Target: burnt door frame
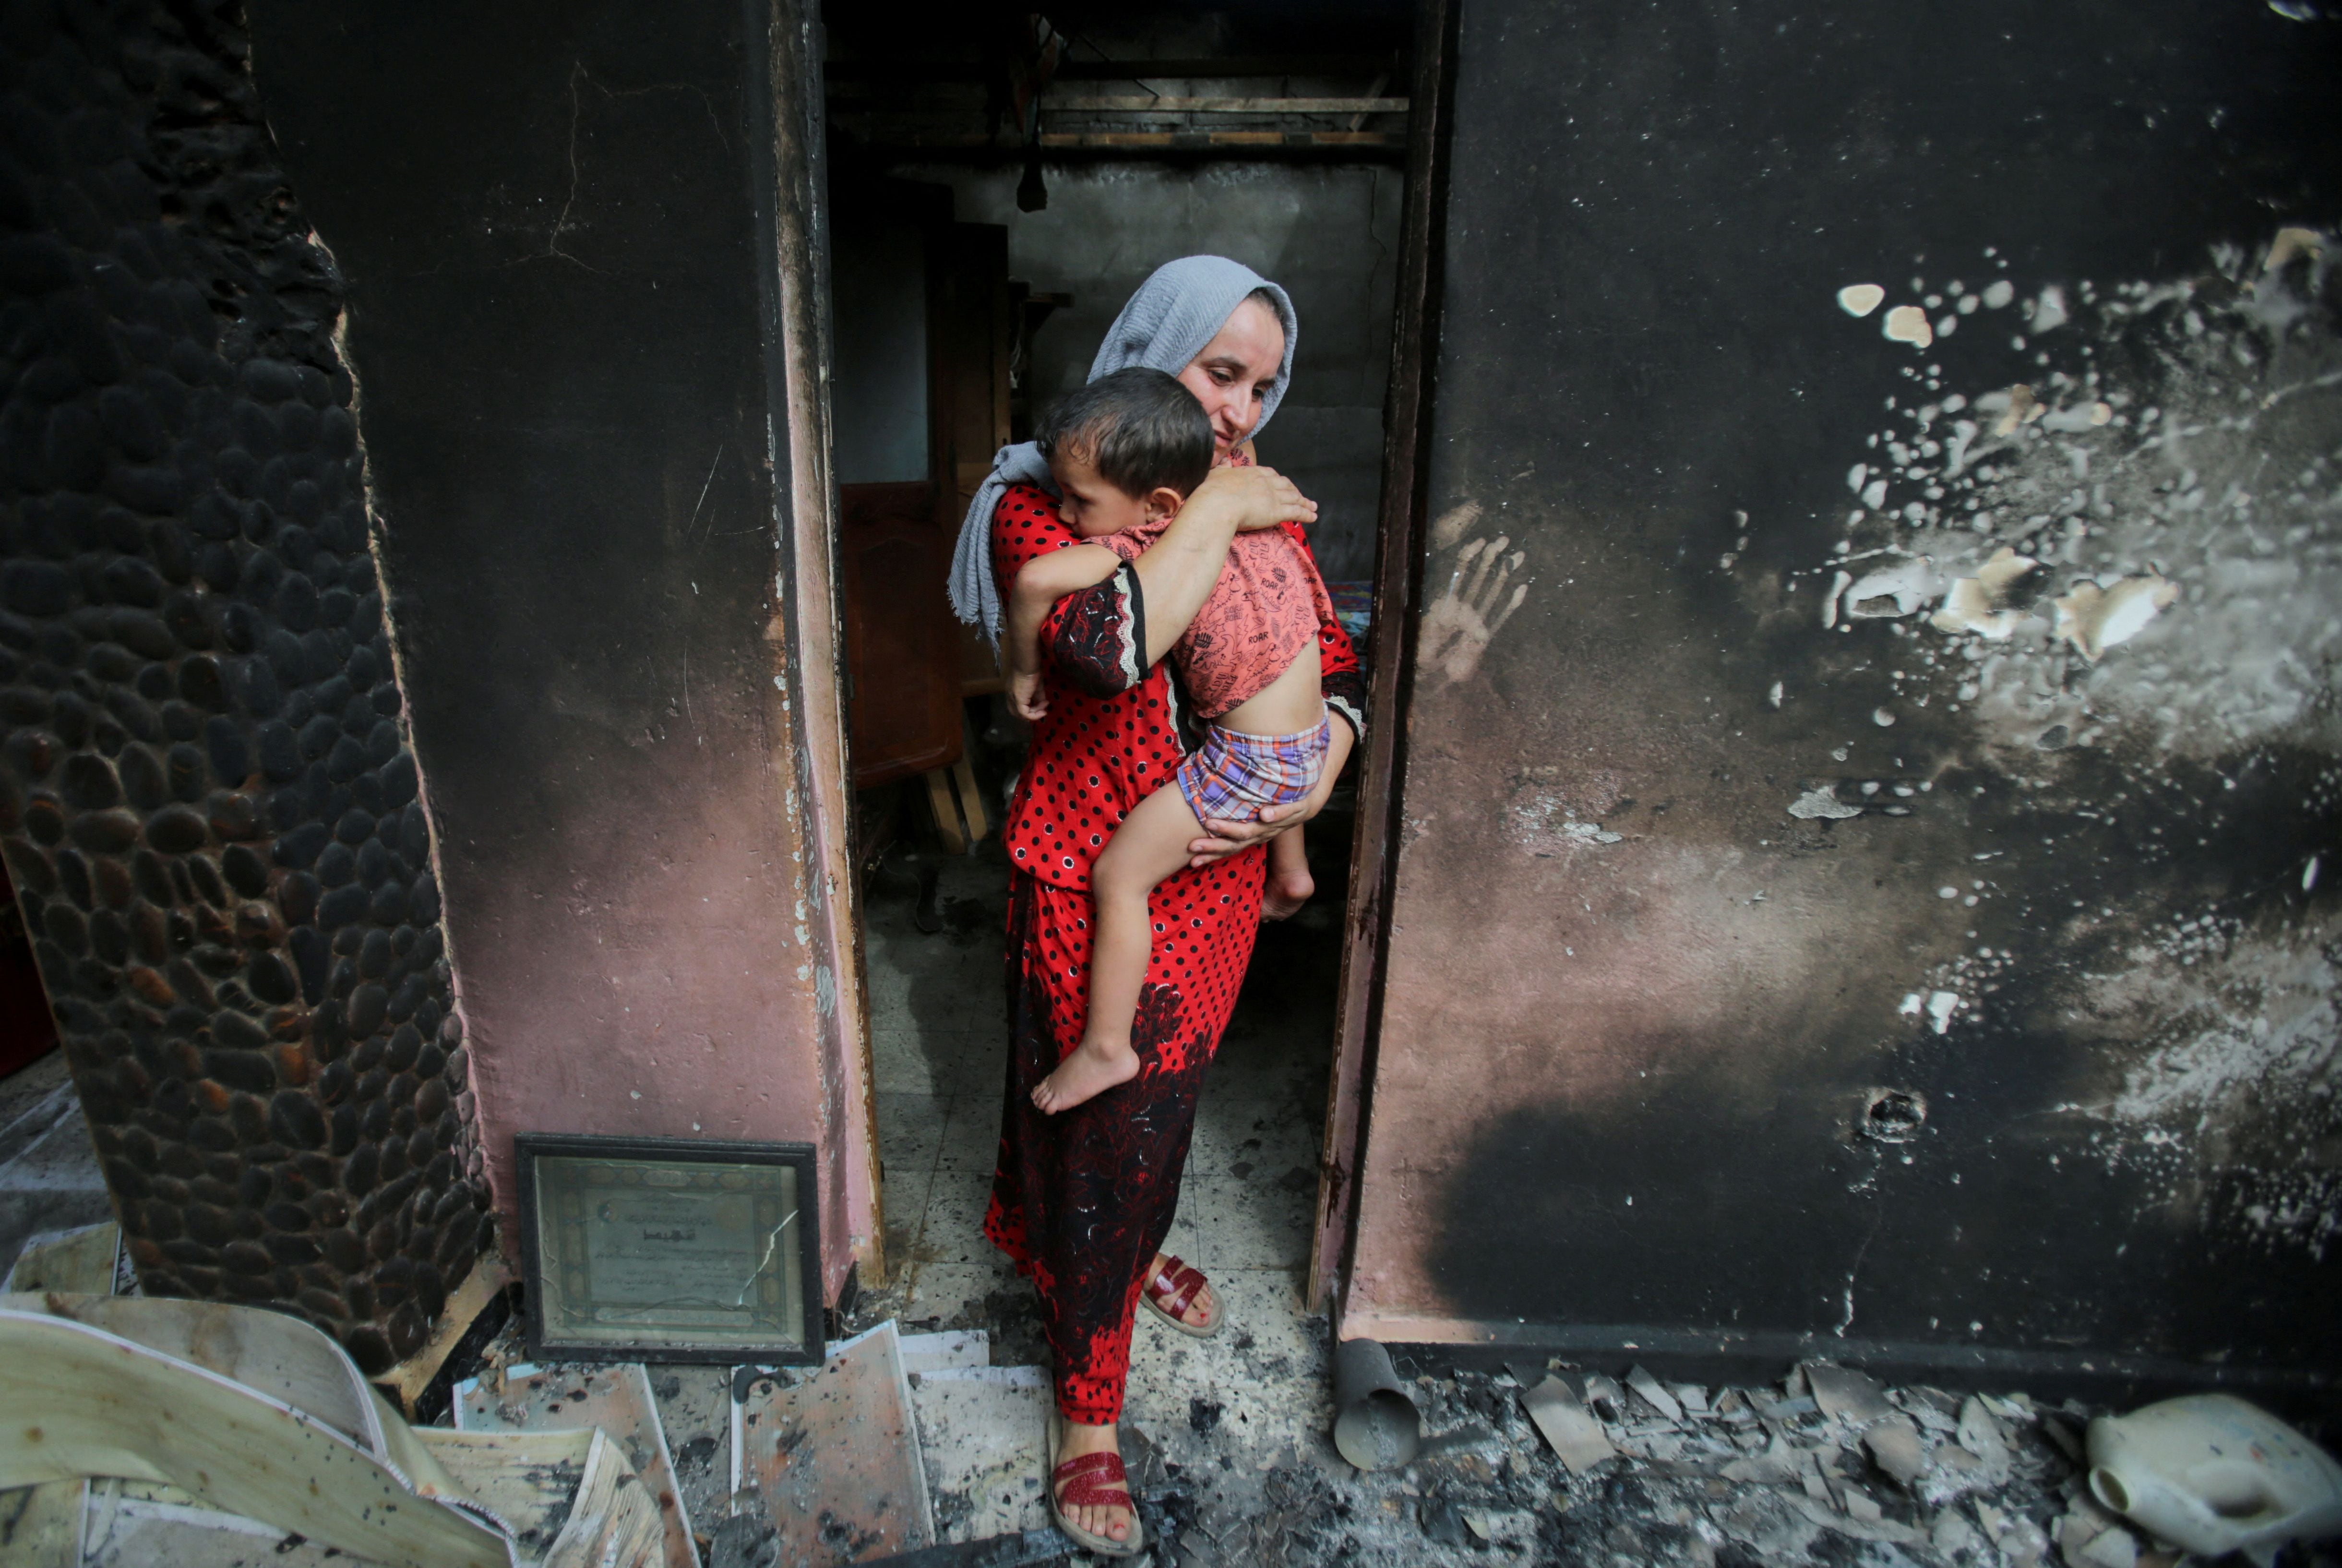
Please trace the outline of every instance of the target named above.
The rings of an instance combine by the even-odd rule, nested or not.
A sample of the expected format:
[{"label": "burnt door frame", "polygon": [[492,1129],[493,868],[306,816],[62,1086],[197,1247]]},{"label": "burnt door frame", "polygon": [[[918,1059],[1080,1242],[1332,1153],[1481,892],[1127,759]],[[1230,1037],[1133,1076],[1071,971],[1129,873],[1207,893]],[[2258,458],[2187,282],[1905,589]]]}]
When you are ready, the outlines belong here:
[{"label": "burnt door frame", "polygon": [[1314,1313],[1334,1299],[1355,1251],[1358,1174],[1368,1123],[1381,1016],[1380,1001],[1405,758],[1403,714],[1411,689],[1428,496],[1429,416],[1434,394],[1458,4],[1455,0],[1418,0],[1404,213],[1395,296],[1391,374],[1386,395],[1373,608],[1368,730],[1357,763],[1357,807],[1346,903],[1332,1068],[1321,1144],[1320,1177],[1304,1304]]},{"label": "burnt door frame", "polygon": [[829,387],[833,357],[821,23],[809,0],[746,0],[750,36],[766,38],[766,59],[752,65],[751,112],[770,121],[752,125],[753,197],[773,245],[773,265],[763,271],[772,430],[768,461],[774,472],[785,570],[767,640],[776,653],[775,684],[781,704],[798,704],[800,745],[790,754],[782,795],[799,816],[807,848],[806,925],[809,946],[827,963],[820,996],[826,1059],[843,1070],[835,1096],[850,1249],[857,1273],[836,1293],[836,1305],[848,1305],[859,1279],[886,1277],[873,1068],[852,791],[838,496],[833,472]]}]

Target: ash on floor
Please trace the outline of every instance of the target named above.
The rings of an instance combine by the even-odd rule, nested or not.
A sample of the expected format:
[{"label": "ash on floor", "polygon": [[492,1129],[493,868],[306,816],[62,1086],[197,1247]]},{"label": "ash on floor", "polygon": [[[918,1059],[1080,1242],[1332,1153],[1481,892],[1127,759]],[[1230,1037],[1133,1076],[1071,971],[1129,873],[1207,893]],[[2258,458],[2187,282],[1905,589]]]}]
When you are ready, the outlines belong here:
[{"label": "ash on floor", "polygon": [[[1601,1568],[1769,1568],[1791,1563],[1870,1568],[2174,1568],[2185,1562],[2095,1507],[2082,1483],[2081,1435],[2093,1408],[1923,1387],[1882,1389],[1857,1372],[1823,1365],[1797,1369],[1784,1386],[1720,1389],[1587,1376],[1565,1367],[1418,1377],[1410,1384],[1427,1433],[1421,1456],[1404,1469],[1365,1474],[1345,1463],[1326,1440],[1326,1353],[1295,1305],[1288,1318],[1314,1350],[1246,1383],[1190,1362],[1190,1380],[1166,1375],[1132,1398],[1125,1446],[1161,1568],[1313,1568],[1316,1565],[1558,1563]],[[727,1515],[722,1378],[703,1369],[650,1369],[682,1484],[713,1568],[765,1568],[769,1560]],[[1040,1369],[995,1364],[1004,1382],[1026,1387],[1023,1463],[986,1476],[999,1495],[954,1493],[947,1454],[935,1513],[946,1541],[998,1540],[1018,1565],[1086,1560],[1047,1535],[1040,1490]],[[1523,1383],[1559,1375],[1594,1415],[1616,1453],[1574,1474],[1540,1436],[1523,1407]],[[2342,1568],[2331,1544],[2290,1549],[2286,1568]],[[1138,1360],[1162,1366],[1186,1349],[1142,1333]],[[949,1446],[951,1433],[935,1429],[922,1439]],[[1231,1367],[1253,1354],[1229,1345]],[[923,1395],[921,1426],[936,1426]]]},{"label": "ash on floor", "polygon": [[[2171,1568],[2192,1560],[2148,1540],[2093,1504],[2083,1482],[2082,1433],[2097,1409],[1922,1387],[1882,1389],[1857,1372],[1799,1367],[1784,1385],[1749,1390],[1656,1383],[1671,1411],[1612,1380],[1557,1369],[1597,1417],[1616,1454],[1576,1475],[1560,1463],[1524,1413],[1522,1381],[1553,1374],[1543,1369],[1414,1380],[1427,1433],[1425,1455],[1400,1471],[1361,1474],[1339,1460],[1316,1428],[1248,1467],[1236,1443],[1215,1457],[1176,1441],[1160,1515],[1179,1533],[1156,1561],[1186,1568],[1372,1563],[1443,1565],[1510,1561],[1622,1567],[1761,1568],[1803,1563],[1892,1568]],[[2293,1568],[2337,1568],[2342,1543],[2291,1547],[2280,1561]],[[1219,1428],[1198,1400],[1193,1436],[1207,1446]]]},{"label": "ash on floor", "polygon": [[1781,1388],[1714,1390],[1639,1379],[1658,1399],[1609,1379],[1560,1371],[1617,1453],[1583,1474],[1570,1474],[1537,1433],[1522,1406],[1523,1380],[1548,1376],[1545,1368],[1416,1381],[1435,1453],[1392,1475],[1346,1475],[1329,1466],[1296,1467],[1274,1540],[1251,1527],[1248,1557],[1194,1561],[1461,1563],[1503,1558],[1587,1564],[1956,1564],[1959,1568],[2149,1562],[2147,1546],[2091,1505],[2080,1484],[2080,1433],[2091,1411],[2040,1408],[2025,1397],[1961,1396],[1931,1388],[1885,1389],[1833,1368],[1817,1372],[1837,1386],[1817,1398],[1802,1368]]}]

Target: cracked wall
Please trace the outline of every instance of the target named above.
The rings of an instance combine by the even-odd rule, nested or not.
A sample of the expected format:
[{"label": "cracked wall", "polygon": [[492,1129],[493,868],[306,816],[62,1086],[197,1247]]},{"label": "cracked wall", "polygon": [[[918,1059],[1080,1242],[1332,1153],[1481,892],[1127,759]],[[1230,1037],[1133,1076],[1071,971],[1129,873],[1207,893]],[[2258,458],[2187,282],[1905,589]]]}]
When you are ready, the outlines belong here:
[{"label": "cracked wall", "polygon": [[1422,623],[1412,676],[1390,962],[1346,1331],[1400,1339],[1496,1336],[1770,1357],[1823,1340],[1847,1355],[1927,1368],[2300,1383],[2331,1370],[2317,1303],[2335,1291],[2342,1129],[2334,1098],[2335,545],[2342,526],[2342,379],[2332,234],[2342,209],[2329,79],[2342,29],[2265,10],[2224,20],[2067,3],[2002,31],[1951,8],[1781,19],[1727,5],[1650,16],[1473,7],[1462,18]]},{"label": "cracked wall", "polygon": [[512,1134],[520,1130],[806,1142],[820,1146],[826,1282],[833,1292],[868,1233],[869,1191],[844,1158],[859,1081],[843,1054],[836,958],[822,945],[824,877],[810,865],[803,769],[806,676],[787,655],[790,573],[772,463],[785,434],[772,390],[762,278],[777,265],[769,222],[768,40],[741,8],[672,15],[625,5],[314,7],[255,4],[255,69],[288,167],[349,283],[348,350],[366,385],[372,480],[416,737],[445,856],[449,930],[472,1036],[489,1178],[510,1219]]}]

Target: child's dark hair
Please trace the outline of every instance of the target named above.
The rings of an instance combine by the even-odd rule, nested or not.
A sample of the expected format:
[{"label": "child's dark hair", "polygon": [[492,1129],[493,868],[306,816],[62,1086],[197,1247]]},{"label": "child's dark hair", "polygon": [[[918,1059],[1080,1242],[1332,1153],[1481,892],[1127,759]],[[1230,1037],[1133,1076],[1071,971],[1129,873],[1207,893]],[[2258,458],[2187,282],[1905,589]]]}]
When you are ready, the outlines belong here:
[{"label": "child's dark hair", "polygon": [[1062,454],[1087,459],[1104,480],[1128,496],[1141,497],[1167,485],[1184,498],[1204,482],[1213,464],[1214,436],[1210,420],[1190,391],[1165,371],[1132,366],[1108,374],[1064,396],[1047,409],[1036,430],[1035,442],[1045,460]]}]

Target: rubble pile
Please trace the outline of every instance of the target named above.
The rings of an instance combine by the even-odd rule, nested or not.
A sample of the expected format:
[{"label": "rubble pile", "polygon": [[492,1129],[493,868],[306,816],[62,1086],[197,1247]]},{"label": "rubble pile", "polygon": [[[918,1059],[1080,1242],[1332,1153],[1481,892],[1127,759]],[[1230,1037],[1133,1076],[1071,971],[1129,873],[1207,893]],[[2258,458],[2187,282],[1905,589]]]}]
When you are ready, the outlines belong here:
[{"label": "rubble pile", "polygon": [[[1962,1568],[2166,1568],[2191,1561],[2097,1507],[2085,1486],[2084,1431],[2097,1410],[2072,1402],[2052,1407],[2024,1395],[1960,1394],[1924,1386],[1887,1388],[1855,1370],[1817,1362],[1797,1368],[1782,1386],[1715,1389],[1659,1380],[1637,1367],[1624,1380],[1558,1367],[1416,1378],[1410,1386],[1429,1433],[1416,1462],[1401,1470],[1364,1474],[1301,1449],[1267,1473],[1249,1508],[1227,1499],[1202,1503],[1175,1544],[1181,1568],[1301,1568],[1301,1564],[1526,1563],[1739,1568],[1803,1563]],[[1530,1411],[1556,1398],[1584,1417],[1558,1453]],[[2291,1548],[2282,1561],[2306,1568],[2342,1563],[2334,1544]]]}]

